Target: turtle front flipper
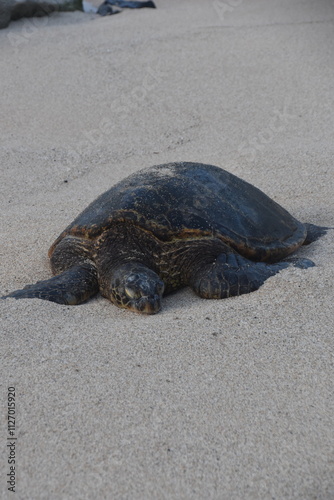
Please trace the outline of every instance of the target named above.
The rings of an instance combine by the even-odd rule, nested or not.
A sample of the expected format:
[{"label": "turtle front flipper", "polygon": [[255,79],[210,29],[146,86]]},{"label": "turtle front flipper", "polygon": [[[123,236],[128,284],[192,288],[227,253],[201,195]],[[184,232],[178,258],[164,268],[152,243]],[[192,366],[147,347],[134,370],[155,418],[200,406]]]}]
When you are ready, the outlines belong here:
[{"label": "turtle front flipper", "polygon": [[268,264],[261,262],[253,262],[233,252],[221,254],[212,262],[194,271],[190,279],[189,283],[196,294],[203,298],[212,299],[221,299],[252,292],[256,290],[270,277],[276,274],[280,271],[292,265],[303,269],[314,266],[313,262],[307,259],[299,258],[293,258],[273,264]]},{"label": "turtle front flipper", "polygon": [[26,286],[25,288],[13,292],[0,299],[13,298],[17,299],[36,298],[67,305],[76,305],[84,302],[94,295],[98,293],[99,289],[97,275],[97,271],[95,265],[91,263],[83,263],[72,267],[62,273],[47,280],[37,282],[36,284]]}]

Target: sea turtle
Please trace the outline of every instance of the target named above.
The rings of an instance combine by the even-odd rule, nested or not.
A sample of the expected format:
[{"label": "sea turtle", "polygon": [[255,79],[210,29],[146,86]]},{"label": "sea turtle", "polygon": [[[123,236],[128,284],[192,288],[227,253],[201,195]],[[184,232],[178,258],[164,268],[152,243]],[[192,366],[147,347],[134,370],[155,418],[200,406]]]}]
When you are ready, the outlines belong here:
[{"label": "sea turtle", "polygon": [[117,306],[143,313],[153,314],[160,310],[162,296],[188,284],[200,297],[219,299],[251,292],[258,289],[266,279],[290,265],[305,268],[315,265],[309,259],[283,260],[300,246],[314,241],[329,229],[299,222],[284,209],[257,188],[219,167],[197,163],[182,162],[154,166],[137,172],[119,182],[89,205],[59,236],[49,249],[52,271],[56,276],[14,292],[4,297],[25,298],[39,298],[63,304],[80,304],[99,292]]}]

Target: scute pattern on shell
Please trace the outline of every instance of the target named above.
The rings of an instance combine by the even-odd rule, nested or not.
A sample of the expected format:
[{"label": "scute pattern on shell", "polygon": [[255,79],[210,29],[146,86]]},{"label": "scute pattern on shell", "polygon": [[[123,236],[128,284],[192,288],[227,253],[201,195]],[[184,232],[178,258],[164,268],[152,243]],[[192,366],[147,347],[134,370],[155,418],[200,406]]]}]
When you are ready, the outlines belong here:
[{"label": "scute pattern on shell", "polygon": [[291,216],[288,212],[257,188],[219,167],[197,163],[182,162],[159,165],[141,170],[119,182],[89,205],[58,238],[52,246],[49,253],[51,255],[55,247],[62,238],[68,234],[93,239],[108,229],[116,222],[136,225],[149,232],[162,241],[171,241],[177,239],[195,238],[214,235],[245,256],[259,260],[275,260],[287,253],[287,249],[292,251],[300,245],[305,238],[306,233],[304,225]]}]

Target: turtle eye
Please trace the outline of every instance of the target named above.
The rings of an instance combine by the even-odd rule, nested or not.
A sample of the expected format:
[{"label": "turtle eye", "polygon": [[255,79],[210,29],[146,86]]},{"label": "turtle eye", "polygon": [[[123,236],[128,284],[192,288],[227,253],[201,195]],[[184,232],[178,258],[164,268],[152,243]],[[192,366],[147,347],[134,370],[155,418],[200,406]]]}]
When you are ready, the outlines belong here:
[{"label": "turtle eye", "polygon": [[138,290],[129,287],[125,287],[125,292],[128,297],[132,299],[138,299],[141,295]]}]

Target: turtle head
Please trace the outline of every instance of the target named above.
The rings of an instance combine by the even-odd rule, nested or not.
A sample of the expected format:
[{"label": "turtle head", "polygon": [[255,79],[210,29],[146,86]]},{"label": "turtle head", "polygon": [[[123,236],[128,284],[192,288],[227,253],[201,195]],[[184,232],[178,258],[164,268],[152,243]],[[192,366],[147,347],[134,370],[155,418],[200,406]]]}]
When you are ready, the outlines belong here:
[{"label": "turtle head", "polygon": [[115,270],[112,275],[110,290],[110,300],[119,307],[129,309],[136,312],[147,314],[155,314],[161,309],[161,300],[164,290],[164,283],[155,272],[140,263],[128,262]]}]

